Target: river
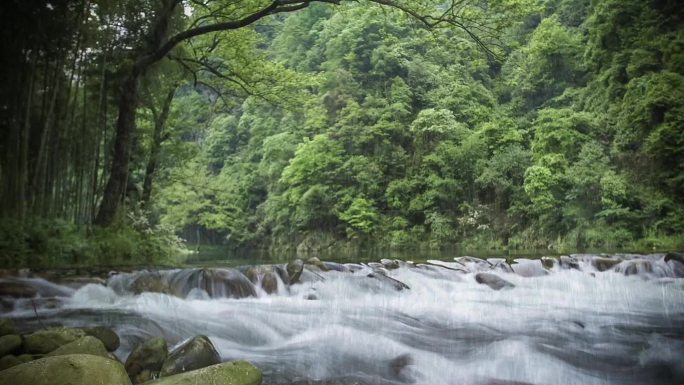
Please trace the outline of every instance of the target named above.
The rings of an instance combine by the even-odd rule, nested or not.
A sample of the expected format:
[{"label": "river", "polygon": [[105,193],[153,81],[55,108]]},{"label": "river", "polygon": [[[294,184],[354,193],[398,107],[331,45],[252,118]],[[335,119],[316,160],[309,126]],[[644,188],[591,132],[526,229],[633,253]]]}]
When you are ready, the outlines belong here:
[{"label": "river", "polygon": [[[141,292],[135,295],[131,285],[145,272],[111,274],[106,285],[90,284],[79,286],[51,283],[40,278],[2,278],[33,284],[43,297],[36,300],[18,299],[2,315],[14,318],[27,330],[49,324],[110,326],[123,340],[116,354],[124,360],[135,344],[148,337],[163,335],[173,344],[200,333],[209,336],[224,360],[245,359],[264,371],[264,384],[411,384],[432,385],[471,384],[475,385],[552,384],[684,384],[684,263],[664,260],[663,254],[618,256],[618,264],[601,265],[594,256],[577,255],[561,264],[554,260],[544,267],[539,260],[519,260],[510,267],[501,259],[482,260],[465,258],[420,263],[353,264],[327,264],[328,269],[307,266],[298,284],[286,285],[279,275],[270,295],[262,287],[259,273],[251,296],[236,295],[241,286],[219,286],[194,269],[153,271],[174,293]],[[475,278],[485,270],[506,281],[508,286],[497,291]],[[245,274],[244,270],[229,270],[229,276]]]}]

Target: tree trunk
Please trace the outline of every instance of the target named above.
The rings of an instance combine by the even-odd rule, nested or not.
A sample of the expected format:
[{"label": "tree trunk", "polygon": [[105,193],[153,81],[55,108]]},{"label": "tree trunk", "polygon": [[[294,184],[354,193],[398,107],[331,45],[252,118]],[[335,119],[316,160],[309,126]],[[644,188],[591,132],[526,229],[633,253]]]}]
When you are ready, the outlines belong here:
[{"label": "tree trunk", "polygon": [[170,111],[170,107],[176,90],[176,86],[173,86],[169,91],[164,101],[160,115],[156,118],[153,140],[148,161],[145,172],[142,195],[142,201],[146,208],[149,206],[153,179],[156,168],[161,147],[164,140],[163,130]]},{"label": "tree trunk", "polygon": [[138,103],[137,93],[138,79],[140,73],[134,69],[123,83],[120,98],[113,157],[109,178],[104,191],[101,205],[97,216],[94,223],[101,226],[107,226],[113,223],[118,210],[119,204],[124,197],[125,193],[129,163],[131,144],[131,140],[135,130],[135,123],[136,111]]}]

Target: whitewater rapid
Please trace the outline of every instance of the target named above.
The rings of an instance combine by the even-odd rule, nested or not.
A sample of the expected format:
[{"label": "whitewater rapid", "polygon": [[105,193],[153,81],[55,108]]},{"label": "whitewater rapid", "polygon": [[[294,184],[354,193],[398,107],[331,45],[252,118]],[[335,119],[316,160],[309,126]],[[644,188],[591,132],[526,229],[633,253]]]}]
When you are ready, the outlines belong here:
[{"label": "whitewater rapid", "polygon": [[544,270],[534,261],[531,269],[490,269],[515,287],[498,291],[476,281],[475,274],[484,269],[477,264],[433,261],[420,266],[402,263],[400,267],[382,272],[409,287],[402,290],[367,276],[379,268],[355,263],[354,273],[333,271],[315,273],[321,278],[287,286],[279,278],[277,291],[269,295],[255,284],[255,296],[243,298],[211,298],[203,289],[189,289],[184,298],[168,294],[148,292],[133,294],[124,287],[137,273],[115,275],[106,286],[92,283],[76,289],[56,286],[62,292],[49,306],[39,302],[39,322],[27,300],[19,300],[12,311],[3,315],[19,319],[28,327],[51,322],[72,326],[99,324],[111,327],[123,340],[117,353],[123,360],[135,344],[146,338],[160,335],[175,343],[200,333],[209,336],[224,360],[245,359],[264,371],[264,384],[412,384],[429,385],[474,384],[584,384],[684,384],[684,279],[676,277],[673,262],[665,263],[660,256],[650,258],[652,268],[626,276],[620,265],[601,272],[588,263],[581,263],[578,269],[567,269],[557,265]]}]

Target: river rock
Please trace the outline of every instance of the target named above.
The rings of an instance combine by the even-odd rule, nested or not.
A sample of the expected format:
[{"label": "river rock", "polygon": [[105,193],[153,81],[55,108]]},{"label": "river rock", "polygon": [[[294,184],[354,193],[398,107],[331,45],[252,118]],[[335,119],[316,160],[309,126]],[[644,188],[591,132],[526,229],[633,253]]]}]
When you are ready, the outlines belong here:
[{"label": "river rock", "polygon": [[236,361],[217,364],[207,367],[162,378],[148,383],[145,385],[230,385],[261,385],[262,379],[262,374],[260,370],[251,364],[245,361]]},{"label": "river rock", "polygon": [[86,336],[72,342],[63,345],[47,354],[47,356],[55,356],[77,354],[88,354],[102,357],[109,358],[108,353],[103,344],[99,339],[91,336]]},{"label": "river rock", "polygon": [[107,351],[112,352],[117,350],[120,345],[120,341],[119,337],[115,332],[108,328],[100,326],[95,326],[97,327],[83,328],[81,329],[88,335],[96,338],[102,342]]},{"label": "river rock", "polygon": [[0,371],[19,365],[23,363],[19,358],[13,355],[6,355],[1,358],[0,359]]},{"label": "river rock", "polygon": [[560,256],[559,261],[561,267],[565,269],[572,269],[579,270],[580,268],[578,260],[574,257],[568,256]]},{"label": "river rock", "polygon": [[389,361],[389,366],[391,371],[395,376],[399,376],[405,367],[409,366],[409,365],[413,364],[413,359],[410,354],[406,353],[398,356]]},{"label": "river rock", "polygon": [[597,270],[601,272],[609,270],[621,262],[619,259],[600,257],[596,257],[591,259],[591,263]]},{"label": "river rock", "polygon": [[401,265],[401,264],[399,260],[381,259],[380,262],[385,268],[389,270],[398,269]]},{"label": "river rock", "polygon": [[488,286],[494,290],[500,290],[506,288],[511,288],[515,287],[515,285],[494,274],[490,273],[479,273],[474,276],[477,283],[483,284]]},{"label": "river rock", "polygon": [[544,268],[550,270],[554,268],[559,262],[557,258],[545,256],[540,259],[542,264]]},{"label": "river rock", "polygon": [[269,271],[264,274],[261,279],[261,287],[266,293],[271,294],[277,292],[278,286],[278,281],[276,277],[275,273]]},{"label": "river rock", "polygon": [[235,298],[242,298],[252,296],[256,296],[256,292],[253,285],[245,275],[235,269],[201,269],[196,286],[204,290],[213,298],[224,298],[228,297]]},{"label": "river rock", "polygon": [[51,352],[61,346],[77,340],[85,336],[85,333],[79,329],[59,327],[52,327],[40,330],[39,330],[31,334],[24,336],[24,351],[31,354],[46,354]]},{"label": "river rock", "polygon": [[680,253],[668,252],[664,257],[664,261],[667,262],[671,261],[676,261],[682,264],[684,264],[684,254]]},{"label": "river rock", "polygon": [[161,337],[156,337],[148,340],[137,346],[128,357],[125,363],[125,370],[133,381],[133,383],[140,383],[150,379],[159,371],[168,355],[167,341]]},{"label": "river rock", "polygon": [[17,332],[14,322],[10,319],[6,318],[0,318],[0,336],[2,336],[12,334],[16,334]]},{"label": "river rock", "polygon": [[130,286],[130,290],[135,294],[140,294],[144,292],[148,292],[163,293],[167,294],[170,293],[170,289],[167,283],[163,279],[160,273],[156,272],[144,272],[139,275],[132,283]]},{"label": "river rock", "polygon": [[83,355],[69,355],[48,357],[15,366],[0,372],[0,385],[93,385],[97,384],[108,385],[132,385],[123,367],[120,363],[106,358],[85,354]]},{"label": "river rock", "polygon": [[220,356],[207,336],[197,336],[192,338],[171,352],[162,365],[160,372],[160,377],[164,377],[213,365],[220,363]]},{"label": "river rock", "polygon": [[0,296],[5,296],[17,298],[30,298],[36,296],[37,292],[36,288],[24,282],[16,281],[0,281]]},{"label": "river rock", "polygon": [[408,285],[398,280],[388,276],[381,271],[375,270],[374,272],[367,274],[367,277],[375,279],[385,284],[394,288],[395,290],[400,291],[407,289],[407,290],[411,288]]},{"label": "river rock", "polygon": [[288,263],[286,267],[286,270],[288,274],[290,284],[297,283],[301,275],[304,268],[304,262],[300,259],[296,259]]},{"label": "river rock", "polygon": [[21,348],[22,344],[22,338],[18,335],[7,335],[0,337],[0,357],[9,354],[13,353],[17,351]]}]

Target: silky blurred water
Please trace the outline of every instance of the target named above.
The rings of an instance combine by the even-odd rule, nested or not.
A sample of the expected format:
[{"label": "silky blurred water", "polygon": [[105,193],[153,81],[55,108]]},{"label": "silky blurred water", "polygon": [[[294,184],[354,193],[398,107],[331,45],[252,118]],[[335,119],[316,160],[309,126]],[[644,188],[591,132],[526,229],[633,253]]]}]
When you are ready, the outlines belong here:
[{"label": "silky blurred water", "polygon": [[[609,271],[601,272],[584,262],[579,270],[554,267],[548,272],[535,262],[520,261],[514,272],[492,271],[516,287],[497,291],[475,281],[478,264],[431,261],[431,265],[405,265],[385,272],[390,277],[406,284],[410,289],[398,290],[383,280],[368,278],[374,267],[354,264],[355,273],[331,271],[319,274],[324,280],[311,280],[288,287],[280,280],[277,292],[269,295],[256,285],[256,298],[210,298],[203,290],[191,289],[185,298],[159,293],[130,294],[124,287],[136,274],[121,274],[110,279],[108,286],[90,284],[71,292],[64,287],[59,306],[39,306],[40,322],[80,325],[101,324],[111,326],[123,339],[117,354],[123,358],[142,339],[163,334],[172,344],[201,333],[209,336],[224,360],[246,359],[265,371],[264,384],[641,384],[684,384],[684,279],[677,277],[672,264],[651,257],[649,269],[625,276],[626,261]],[[27,327],[38,327],[32,307],[18,303],[9,315],[18,318]]]}]

